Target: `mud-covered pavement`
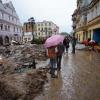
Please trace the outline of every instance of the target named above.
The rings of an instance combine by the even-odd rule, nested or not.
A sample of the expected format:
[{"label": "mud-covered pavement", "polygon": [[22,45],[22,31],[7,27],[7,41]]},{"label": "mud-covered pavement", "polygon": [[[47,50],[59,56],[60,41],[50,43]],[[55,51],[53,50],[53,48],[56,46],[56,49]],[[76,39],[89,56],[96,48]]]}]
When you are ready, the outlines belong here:
[{"label": "mud-covered pavement", "polygon": [[62,68],[61,72],[58,72],[58,78],[53,79],[52,80],[48,74],[49,80],[48,84],[45,85],[45,88],[43,93],[34,99],[35,100],[100,100],[100,53],[96,53],[92,51],[77,51],[75,55],[74,55],[70,53],[63,56],[62,67]]}]

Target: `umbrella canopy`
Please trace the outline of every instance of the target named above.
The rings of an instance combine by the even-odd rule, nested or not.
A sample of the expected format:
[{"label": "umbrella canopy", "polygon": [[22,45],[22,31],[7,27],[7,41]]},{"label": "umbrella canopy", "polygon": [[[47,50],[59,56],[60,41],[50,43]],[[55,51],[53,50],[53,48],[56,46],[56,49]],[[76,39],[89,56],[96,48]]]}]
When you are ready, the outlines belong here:
[{"label": "umbrella canopy", "polygon": [[55,46],[59,44],[61,41],[63,44],[64,36],[60,35],[53,35],[47,39],[44,45],[46,48],[53,46]]}]

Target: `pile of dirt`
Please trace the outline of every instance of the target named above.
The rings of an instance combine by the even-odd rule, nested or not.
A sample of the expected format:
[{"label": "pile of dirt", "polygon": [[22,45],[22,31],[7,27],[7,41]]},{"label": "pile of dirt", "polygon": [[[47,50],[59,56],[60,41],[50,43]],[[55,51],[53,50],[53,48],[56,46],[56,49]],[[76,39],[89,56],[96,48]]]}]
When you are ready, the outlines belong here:
[{"label": "pile of dirt", "polygon": [[47,74],[47,70],[43,69],[40,69],[36,70],[32,70],[26,73],[17,74],[19,73],[4,75],[0,75],[0,100],[33,100],[33,99],[38,93],[42,91],[43,87],[44,84],[47,79],[46,72]]},{"label": "pile of dirt", "polygon": [[10,74],[14,73],[16,66],[17,66],[15,62],[12,60],[4,58],[2,58],[2,62],[0,66],[0,75],[3,74]]},{"label": "pile of dirt", "polygon": [[[21,60],[22,62],[24,59],[24,61],[28,60],[32,60],[30,59],[35,58],[37,60],[42,60],[42,61],[47,59],[45,55],[45,51],[46,52],[44,47],[42,46],[44,45],[35,45],[30,44],[30,45],[16,46],[10,48],[13,48],[12,51],[13,49],[12,53],[13,55],[12,56],[20,60],[19,61]],[[13,53],[14,51],[14,55]]]},{"label": "pile of dirt", "polygon": [[0,49],[3,53],[2,52],[3,62],[2,66],[0,66],[0,73],[10,73],[10,69],[11,70],[11,74],[14,70],[15,69],[22,68],[24,66],[29,67],[27,66],[31,67],[30,66],[34,68],[36,68],[36,63],[39,61],[46,61],[47,59],[45,51],[45,47],[44,49],[43,45],[36,45],[30,44],[27,44],[23,45],[11,46],[7,47],[9,49],[10,53],[9,55],[7,54],[5,54],[5,52],[6,48],[5,47],[1,47]]},{"label": "pile of dirt", "polygon": [[[34,62],[35,60],[40,61],[46,61],[47,59],[45,55],[45,47],[44,49],[43,45],[33,45],[29,44],[31,45],[26,45],[10,46],[6,51],[6,48],[2,47],[0,49],[0,53],[2,50],[2,55],[0,59],[1,59],[0,66],[0,100],[33,100],[33,99],[37,94],[43,90],[43,87],[46,80],[47,82],[47,75],[48,69],[42,68],[44,67],[37,69],[33,69],[34,67]],[[9,54],[5,54],[8,52],[4,53],[9,49]],[[25,70],[26,71],[21,71],[21,70]]]}]

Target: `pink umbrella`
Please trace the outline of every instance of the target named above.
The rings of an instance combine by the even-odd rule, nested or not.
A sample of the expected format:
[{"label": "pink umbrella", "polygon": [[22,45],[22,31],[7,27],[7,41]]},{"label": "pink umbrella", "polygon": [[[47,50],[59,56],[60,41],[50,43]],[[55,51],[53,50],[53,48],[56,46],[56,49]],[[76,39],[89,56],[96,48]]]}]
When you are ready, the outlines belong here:
[{"label": "pink umbrella", "polygon": [[55,46],[59,44],[61,41],[63,44],[64,36],[60,35],[54,35],[52,36],[46,40],[46,41],[44,45],[47,49],[47,47]]}]

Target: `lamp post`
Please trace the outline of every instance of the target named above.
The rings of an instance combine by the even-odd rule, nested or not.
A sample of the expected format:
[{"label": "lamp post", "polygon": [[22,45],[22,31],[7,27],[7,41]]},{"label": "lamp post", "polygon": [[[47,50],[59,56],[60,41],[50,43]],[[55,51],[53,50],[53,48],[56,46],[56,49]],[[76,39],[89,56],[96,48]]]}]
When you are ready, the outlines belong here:
[{"label": "lamp post", "polygon": [[30,17],[32,18],[28,19],[29,23],[31,26],[32,30],[32,34],[33,38],[32,39],[32,44],[34,41],[34,28],[35,22],[34,17]]}]

